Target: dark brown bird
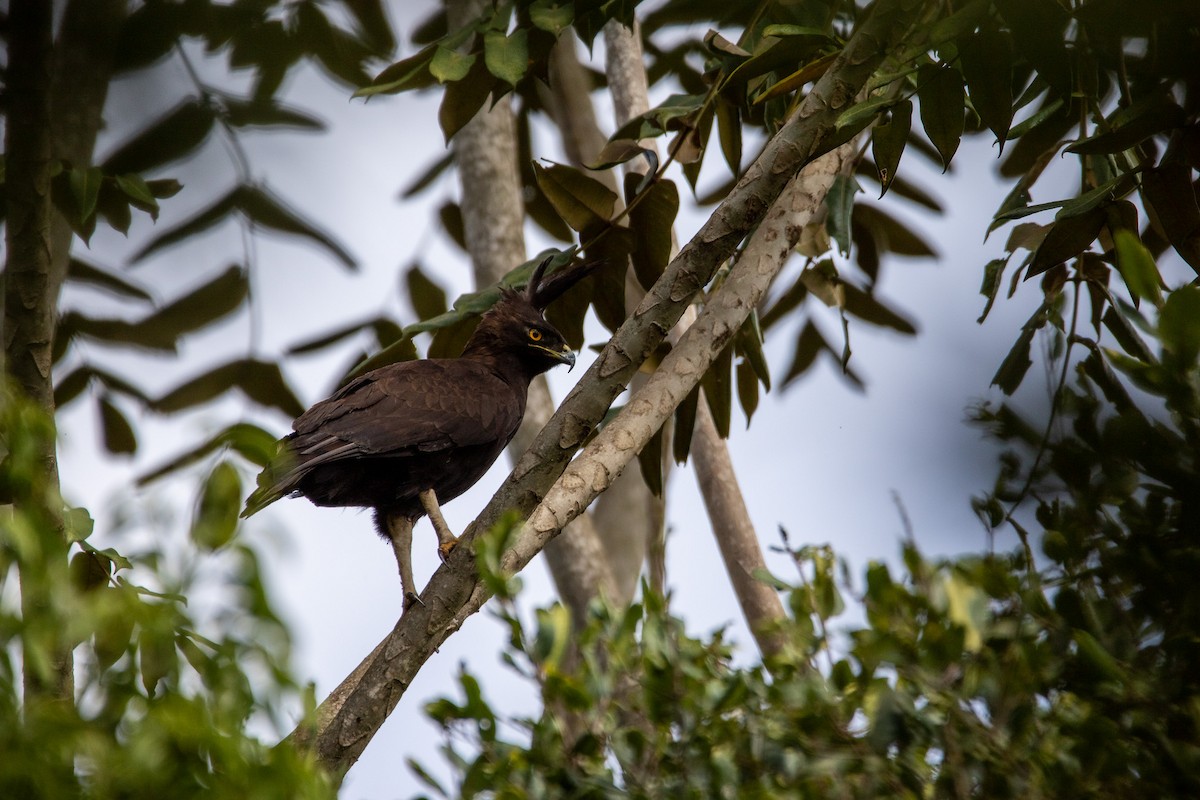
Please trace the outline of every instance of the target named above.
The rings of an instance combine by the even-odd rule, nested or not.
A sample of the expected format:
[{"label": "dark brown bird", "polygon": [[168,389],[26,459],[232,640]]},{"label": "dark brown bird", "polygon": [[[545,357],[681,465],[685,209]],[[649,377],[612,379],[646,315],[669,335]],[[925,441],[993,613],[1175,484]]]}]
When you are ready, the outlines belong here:
[{"label": "dark brown bird", "polygon": [[439,551],[444,559],[457,541],[441,516],[439,504],[459,496],[483,476],[514,435],[524,415],[529,384],[535,376],[559,364],[573,365],[576,357],[559,332],[542,316],[546,305],[591,270],[591,264],[561,271],[542,282],[548,258],[537,266],[525,292],[502,289],[501,299],[483,315],[460,358],[407,361],[382,367],[357,378],[295,419],[292,433],[280,442],[279,457],[259,476],[259,487],[248,497],[244,518],[286,495],[303,495],[319,506],[372,507],[378,533],[392,544],[400,571],[406,610],[416,598],[411,566],[412,526],[422,516],[428,514],[439,538]]}]

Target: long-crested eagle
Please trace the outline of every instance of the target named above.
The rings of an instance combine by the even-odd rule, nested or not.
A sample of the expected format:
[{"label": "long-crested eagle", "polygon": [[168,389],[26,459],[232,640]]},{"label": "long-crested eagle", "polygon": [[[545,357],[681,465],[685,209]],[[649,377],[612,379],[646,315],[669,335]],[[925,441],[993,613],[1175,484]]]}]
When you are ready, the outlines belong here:
[{"label": "long-crested eagle", "polygon": [[460,358],[412,360],[384,366],[353,379],[328,399],[320,401],[293,422],[293,432],[280,441],[278,455],[259,477],[257,489],[248,497],[243,518],[284,496],[304,496],[318,506],[373,508],[377,533],[392,544],[400,572],[405,610],[417,599],[411,564],[412,525],[427,513],[439,538],[439,552],[444,559],[458,541],[443,519],[439,505],[461,495],[484,475],[517,431],[525,411],[528,386],[534,377],[559,364],[574,365],[575,355],[562,336],[543,316],[544,307],[592,269],[592,263],[561,269],[543,281],[549,258],[538,264],[524,293],[502,287],[500,299],[482,315]]}]

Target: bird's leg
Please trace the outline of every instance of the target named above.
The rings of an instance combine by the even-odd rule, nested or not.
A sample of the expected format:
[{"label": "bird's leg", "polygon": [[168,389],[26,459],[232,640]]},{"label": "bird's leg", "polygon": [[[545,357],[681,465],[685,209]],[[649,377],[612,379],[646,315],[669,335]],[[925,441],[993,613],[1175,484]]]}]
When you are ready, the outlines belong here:
[{"label": "bird's leg", "polygon": [[439,540],[438,553],[444,563],[458,541],[456,536],[451,532],[441,512],[435,493],[432,489],[427,489],[419,493],[419,499],[433,526]]},{"label": "bird's leg", "polygon": [[396,514],[388,514],[386,520],[387,534],[390,539],[400,574],[403,596],[403,610],[407,611],[419,599],[415,591],[415,581],[413,575],[411,557],[412,531],[414,520],[405,516]]}]

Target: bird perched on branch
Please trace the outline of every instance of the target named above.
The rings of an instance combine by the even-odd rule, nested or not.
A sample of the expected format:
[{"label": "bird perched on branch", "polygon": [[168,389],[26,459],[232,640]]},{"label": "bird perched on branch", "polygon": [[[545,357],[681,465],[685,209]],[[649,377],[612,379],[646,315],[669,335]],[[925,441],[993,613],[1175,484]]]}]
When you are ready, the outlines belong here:
[{"label": "bird perched on branch", "polygon": [[259,486],[247,500],[244,518],[286,495],[303,495],[318,506],[373,508],[377,532],[392,544],[400,572],[406,610],[417,598],[411,565],[412,527],[421,516],[429,515],[439,540],[439,552],[444,560],[458,541],[441,516],[439,504],[459,496],[483,476],[516,432],[524,415],[528,387],[534,377],[559,364],[574,365],[575,355],[559,333],[542,315],[546,306],[594,268],[586,263],[563,269],[543,280],[549,257],[538,265],[523,293],[502,287],[500,299],[483,316],[458,359],[427,359],[394,363],[359,376],[295,420],[292,433],[280,441],[278,457],[259,475]]}]

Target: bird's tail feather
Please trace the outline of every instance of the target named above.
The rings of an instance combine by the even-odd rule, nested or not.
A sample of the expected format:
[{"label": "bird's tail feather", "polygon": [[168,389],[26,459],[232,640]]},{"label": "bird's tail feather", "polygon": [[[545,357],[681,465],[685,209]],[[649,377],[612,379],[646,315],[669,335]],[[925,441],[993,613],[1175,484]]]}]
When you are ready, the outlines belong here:
[{"label": "bird's tail feather", "polygon": [[247,498],[244,510],[240,514],[241,518],[247,518],[279,499],[295,491],[304,470],[297,468],[294,457],[286,447],[281,447],[276,457],[258,475],[256,488]]}]

